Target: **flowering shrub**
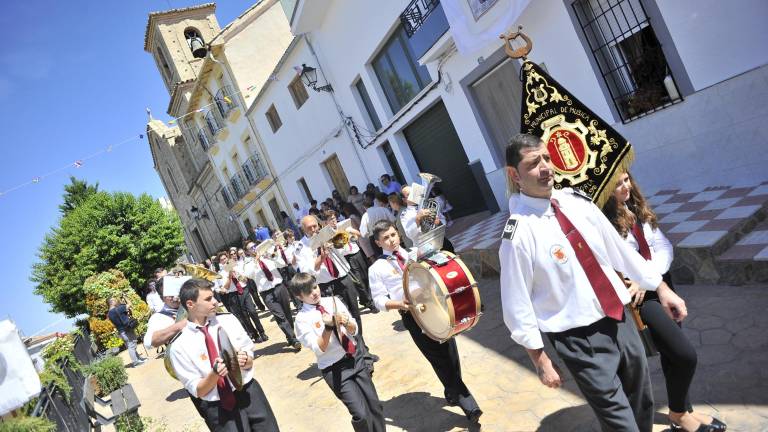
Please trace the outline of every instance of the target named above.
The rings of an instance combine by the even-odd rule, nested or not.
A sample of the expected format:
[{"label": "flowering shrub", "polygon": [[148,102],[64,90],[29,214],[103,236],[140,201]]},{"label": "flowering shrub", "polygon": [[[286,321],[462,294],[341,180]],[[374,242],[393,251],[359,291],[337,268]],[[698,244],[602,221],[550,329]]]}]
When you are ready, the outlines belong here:
[{"label": "flowering shrub", "polygon": [[148,305],[144,302],[132,288],[122,272],[114,268],[87,278],[83,286],[86,296],[86,306],[90,316],[88,323],[97,344],[101,349],[122,347],[123,342],[119,337],[117,331],[107,317],[108,307],[107,302],[109,298],[115,298],[122,302],[131,305],[131,315],[140,323],[135,330],[136,335],[140,337],[145,333],[150,312]]}]

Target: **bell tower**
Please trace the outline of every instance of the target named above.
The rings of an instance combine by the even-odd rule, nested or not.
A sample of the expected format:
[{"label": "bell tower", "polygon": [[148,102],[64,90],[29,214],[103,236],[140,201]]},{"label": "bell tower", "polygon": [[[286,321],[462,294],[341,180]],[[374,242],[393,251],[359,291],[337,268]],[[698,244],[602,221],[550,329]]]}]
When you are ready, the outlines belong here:
[{"label": "bell tower", "polygon": [[204,58],[207,53],[206,45],[221,31],[215,15],[215,3],[209,3],[201,5],[149,13],[145,36],[144,50],[152,55],[169,93],[173,90],[174,83],[196,79]]}]

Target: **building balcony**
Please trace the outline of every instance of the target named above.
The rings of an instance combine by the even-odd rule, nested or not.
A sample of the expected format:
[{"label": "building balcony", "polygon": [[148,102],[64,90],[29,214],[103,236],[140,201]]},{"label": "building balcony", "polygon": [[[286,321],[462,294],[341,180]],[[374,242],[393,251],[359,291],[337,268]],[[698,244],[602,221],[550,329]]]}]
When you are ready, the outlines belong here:
[{"label": "building balcony", "polygon": [[237,100],[231,86],[227,85],[218,90],[214,98],[215,104],[222,119],[226,119],[233,110],[238,107],[236,100]]},{"label": "building balcony", "polygon": [[409,38],[409,42],[414,52],[416,58],[420,58],[432,48],[437,42],[449,29],[449,25],[442,6],[439,0],[412,0],[411,2],[400,15],[400,19],[405,31]]},{"label": "building balcony", "polygon": [[237,204],[239,200],[249,193],[251,190],[269,175],[268,171],[258,155],[253,155],[242,165],[241,169],[229,178],[226,185],[222,187],[222,195],[227,206],[231,208]]},{"label": "building balcony", "polygon": [[206,132],[211,143],[215,143],[216,139],[215,138],[218,133],[225,128],[223,118],[219,117],[217,110],[209,109],[204,115],[204,120],[206,128]]}]

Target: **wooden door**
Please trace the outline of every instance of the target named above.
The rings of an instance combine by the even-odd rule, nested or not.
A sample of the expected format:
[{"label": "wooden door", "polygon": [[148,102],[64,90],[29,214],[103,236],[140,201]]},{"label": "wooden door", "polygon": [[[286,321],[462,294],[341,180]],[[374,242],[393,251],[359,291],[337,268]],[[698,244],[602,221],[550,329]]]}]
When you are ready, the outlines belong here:
[{"label": "wooden door", "polygon": [[335,154],[323,163],[331,179],[335,189],[339,192],[344,199],[347,198],[350,186],[349,182],[337,156]]}]

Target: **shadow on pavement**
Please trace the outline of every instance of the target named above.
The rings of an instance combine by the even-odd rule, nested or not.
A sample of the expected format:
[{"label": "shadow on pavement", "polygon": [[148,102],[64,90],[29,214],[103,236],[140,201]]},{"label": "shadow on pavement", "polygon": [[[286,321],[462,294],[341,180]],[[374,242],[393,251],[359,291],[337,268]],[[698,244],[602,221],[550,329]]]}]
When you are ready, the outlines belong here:
[{"label": "shadow on pavement", "polygon": [[471,431],[480,430],[475,424],[471,426],[465,416],[445,409],[446,401],[442,398],[432,396],[426,392],[412,392],[396,396],[382,403],[387,425],[394,426],[410,432],[427,431],[431,432],[448,431],[458,427],[467,428]]},{"label": "shadow on pavement", "polygon": [[[537,432],[600,432],[601,429],[591,408],[587,404],[561,409],[543,418]],[[659,413],[655,413],[654,418],[654,424],[668,426],[669,420],[667,416]]]},{"label": "shadow on pavement", "polygon": [[403,324],[402,321],[403,320],[398,320],[392,323],[392,327],[394,331],[401,332],[406,331],[406,329]]},{"label": "shadow on pavement", "polygon": [[[307,368],[296,375],[297,378],[304,381],[315,379],[322,380],[321,374],[319,368],[318,370],[317,364],[313,362],[309,364]],[[311,385],[315,383],[313,382]]]},{"label": "shadow on pavement", "polygon": [[189,395],[187,391],[183,388],[181,388],[171,393],[167,396],[165,400],[169,402],[171,402],[182,399],[189,398]]}]

